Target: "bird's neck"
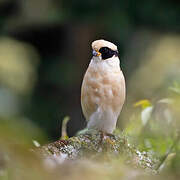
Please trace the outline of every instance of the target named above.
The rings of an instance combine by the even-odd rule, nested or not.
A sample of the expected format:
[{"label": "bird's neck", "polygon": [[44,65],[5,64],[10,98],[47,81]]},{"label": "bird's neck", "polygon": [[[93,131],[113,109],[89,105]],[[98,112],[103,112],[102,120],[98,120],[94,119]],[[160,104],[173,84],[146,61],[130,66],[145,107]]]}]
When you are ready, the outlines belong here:
[{"label": "bird's neck", "polygon": [[98,67],[96,68],[110,69],[108,68],[113,69],[119,69],[120,67],[120,61],[118,57],[114,57],[104,60],[103,60],[98,57],[93,57],[91,60],[90,65],[88,66],[93,66],[94,68]]}]

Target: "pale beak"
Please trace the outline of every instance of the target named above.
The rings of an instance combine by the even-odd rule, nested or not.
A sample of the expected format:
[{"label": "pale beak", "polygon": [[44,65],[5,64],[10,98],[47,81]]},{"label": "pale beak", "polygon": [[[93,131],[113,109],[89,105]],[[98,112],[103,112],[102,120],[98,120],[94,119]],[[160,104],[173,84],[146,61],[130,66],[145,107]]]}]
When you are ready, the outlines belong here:
[{"label": "pale beak", "polygon": [[97,50],[93,50],[92,52],[93,56],[97,56],[96,57],[101,55],[101,53]]}]

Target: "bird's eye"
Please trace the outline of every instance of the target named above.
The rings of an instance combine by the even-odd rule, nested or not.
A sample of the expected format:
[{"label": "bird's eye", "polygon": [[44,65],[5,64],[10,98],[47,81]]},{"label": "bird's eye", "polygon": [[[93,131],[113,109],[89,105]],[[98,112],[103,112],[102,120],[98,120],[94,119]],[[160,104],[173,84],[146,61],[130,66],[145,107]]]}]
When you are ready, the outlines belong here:
[{"label": "bird's eye", "polygon": [[116,57],[118,54],[118,52],[116,51],[114,51],[107,47],[102,47],[101,49],[100,47],[99,53],[100,51],[103,60],[110,58],[115,55]]}]

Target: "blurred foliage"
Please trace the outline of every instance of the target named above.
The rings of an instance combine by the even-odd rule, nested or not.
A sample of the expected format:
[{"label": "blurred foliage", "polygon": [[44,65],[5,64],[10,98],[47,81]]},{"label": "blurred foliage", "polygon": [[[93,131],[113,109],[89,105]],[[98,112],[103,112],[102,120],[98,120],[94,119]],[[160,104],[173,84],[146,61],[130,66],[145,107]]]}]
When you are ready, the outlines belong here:
[{"label": "blurred foliage", "polygon": [[[68,132],[70,136],[74,135],[78,130],[84,127],[83,119],[80,104],[80,89],[82,78],[91,57],[90,52],[90,43],[97,38],[105,38],[117,44],[119,48],[121,62],[121,66],[126,77],[128,94],[127,103],[129,105],[140,99],[150,98],[156,94],[156,90],[161,87],[163,89],[174,77],[178,77],[178,70],[174,71],[178,64],[179,57],[178,53],[180,45],[179,35],[177,33],[180,29],[179,21],[180,15],[180,5],[179,1],[169,1],[153,0],[149,2],[141,1],[136,2],[131,0],[123,1],[122,0],[104,1],[89,1],[40,0],[22,1],[10,0],[0,1],[0,33],[1,37],[0,42],[0,82],[3,92],[0,96],[8,102],[6,106],[0,110],[2,114],[10,116],[19,115],[25,116],[47,132],[54,140],[60,134],[59,127],[64,116],[68,115],[72,118],[68,123]],[[120,127],[124,126],[124,122],[121,121]],[[153,71],[153,76],[147,76]],[[170,70],[166,70],[170,64]],[[159,72],[158,66],[162,66]],[[139,79],[138,83],[134,79]],[[153,79],[153,84],[149,82]]]},{"label": "blurred foliage", "polygon": [[0,41],[0,80],[1,84],[7,87],[8,87],[14,91],[18,94],[23,94],[23,95],[31,92],[35,83],[36,79],[36,70],[38,63],[38,57],[36,51],[30,45],[16,41],[12,39],[8,38],[1,38]]},{"label": "blurred foliage", "polygon": [[[179,131],[180,127],[180,67],[180,0],[153,0],[149,1],[117,0],[110,1],[80,0],[67,1],[63,0],[33,0],[29,1],[17,0],[0,0],[0,7],[0,179],[6,180],[13,179],[80,179],[121,179],[152,179],[152,177],[141,169],[135,169],[124,162],[124,157],[99,160],[92,161],[85,159],[70,163],[63,163],[54,157],[58,163],[57,167],[50,158],[45,164],[37,157],[28,150],[36,145],[46,143],[51,139],[59,139],[62,130],[63,138],[67,138],[66,129],[69,137],[85,126],[80,105],[80,89],[82,78],[91,57],[90,43],[96,39],[103,38],[111,41],[118,45],[122,69],[125,75],[127,88],[127,98],[118,123],[117,133],[123,130],[130,142],[138,149],[160,160],[157,170],[161,173],[153,177],[155,179],[179,179],[180,159]],[[63,118],[68,115],[70,119],[67,124],[66,119],[61,129]]]}]

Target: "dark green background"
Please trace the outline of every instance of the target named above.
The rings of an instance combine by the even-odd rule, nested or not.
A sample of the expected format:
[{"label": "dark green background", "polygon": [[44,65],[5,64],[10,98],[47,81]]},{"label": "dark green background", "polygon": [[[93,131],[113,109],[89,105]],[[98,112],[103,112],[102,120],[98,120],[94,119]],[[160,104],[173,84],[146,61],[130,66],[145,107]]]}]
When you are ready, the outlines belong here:
[{"label": "dark green background", "polygon": [[121,66],[125,75],[127,83],[132,74],[133,70],[137,67],[139,62],[137,60],[133,63],[126,60],[126,56],[131,40],[136,32],[142,29],[150,29],[162,33],[167,32],[180,33],[180,0],[153,0],[149,1],[121,0],[112,1],[108,0],[69,0],[33,0],[29,2],[17,0],[5,0],[0,3],[0,36],[6,36],[32,45],[38,52],[40,59],[40,63],[38,67],[38,72],[37,81],[34,88],[33,93],[25,96],[18,96],[21,100],[23,104],[22,115],[28,118],[47,133],[49,137],[57,139],[60,135],[61,121],[67,114],[71,119],[68,125],[68,132],[70,136],[86,125],[81,111],[80,102],[80,89],[83,76],[91,57],[91,42],[96,39],[103,38],[113,42],[118,45],[121,61]]}]

